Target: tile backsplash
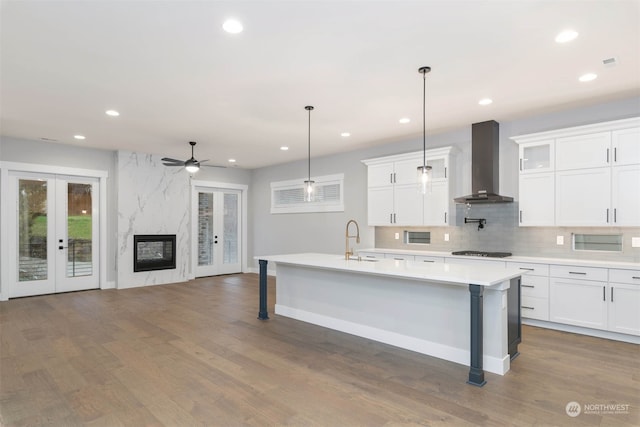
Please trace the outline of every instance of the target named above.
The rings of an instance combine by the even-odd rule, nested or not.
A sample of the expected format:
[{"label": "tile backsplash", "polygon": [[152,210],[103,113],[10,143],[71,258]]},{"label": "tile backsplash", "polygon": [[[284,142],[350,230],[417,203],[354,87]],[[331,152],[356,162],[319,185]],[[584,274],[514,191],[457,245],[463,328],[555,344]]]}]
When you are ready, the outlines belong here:
[{"label": "tile backsplash", "polygon": [[[640,228],[636,227],[518,227],[518,202],[504,204],[456,205],[456,226],[442,227],[375,227],[375,248],[401,249],[450,252],[460,250],[505,251],[520,256],[585,259],[628,262],[640,262],[640,248],[631,247],[631,237],[640,237]],[[607,252],[573,251],[572,246],[572,234],[621,234],[623,238],[622,252]],[[402,238],[395,240],[395,232],[402,236],[405,230],[414,231],[431,231],[431,244],[404,244]],[[483,229],[478,229],[478,223],[464,224],[464,217],[487,219]],[[564,245],[557,245],[557,236],[564,236]],[[449,235],[449,241],[444,240],[445,233]]]}]

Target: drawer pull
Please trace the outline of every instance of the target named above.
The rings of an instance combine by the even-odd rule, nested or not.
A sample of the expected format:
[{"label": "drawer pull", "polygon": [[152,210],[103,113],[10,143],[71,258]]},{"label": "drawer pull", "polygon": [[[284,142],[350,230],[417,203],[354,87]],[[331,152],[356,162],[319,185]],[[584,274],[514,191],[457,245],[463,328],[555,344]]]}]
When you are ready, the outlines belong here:
[{"label": "drawer pull", "polygon": [[569,271],[569,274],[581,275],[585,275],[588,273],[584,272],[577,272]]},{"label": "drawer pull", "polygon": [[521,285],[522,287],[529,288],[535,288],[535,286],[533,285]]},{"label": "drawer pull", "polygon": [[526,306],[521,306],[521,308],[526,309],[534,310],[536,308],[532,307]]},{"label": "drawer pull", "polygon": [[394,258],[394,260],[406,260],[403,258]]},{"label": "drawer pull", "polygon": [[375,256],[371,255],[365,255],[366,258],[377,258]]},{"label": "drawer pull", "polygon": [[433,263],[436,261],[432,260],[423,260],[423,262]]},{"label": "drawer pull", "polygon": [[640,277],[638,276],[632,276],[632,279],[640,279]]},{"label": "drawer pull", "polygon": [[536,269],[532,268],[526,268],[521,267],[518,269],[522,270],[533,271]]}]

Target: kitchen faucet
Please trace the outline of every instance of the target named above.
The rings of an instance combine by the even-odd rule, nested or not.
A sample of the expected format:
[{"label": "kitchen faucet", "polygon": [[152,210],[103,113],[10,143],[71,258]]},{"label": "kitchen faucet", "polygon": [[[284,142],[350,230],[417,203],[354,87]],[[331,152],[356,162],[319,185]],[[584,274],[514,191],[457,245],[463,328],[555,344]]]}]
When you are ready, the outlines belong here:
[{"label": "kitchen faucet", "polygon": [[[349,239],[355,237],[356,239],[356,243],[360,243],[359,226],[357,222],[352,219],[347,222],[345,234],[346,249],[345,254],[345,259],[348,260],[353,254],[353,250],[350,250],[349,245]],[[349,227],[351,223],[354,223],[356,227],[356,235],[350,236],[349,233]]]}]

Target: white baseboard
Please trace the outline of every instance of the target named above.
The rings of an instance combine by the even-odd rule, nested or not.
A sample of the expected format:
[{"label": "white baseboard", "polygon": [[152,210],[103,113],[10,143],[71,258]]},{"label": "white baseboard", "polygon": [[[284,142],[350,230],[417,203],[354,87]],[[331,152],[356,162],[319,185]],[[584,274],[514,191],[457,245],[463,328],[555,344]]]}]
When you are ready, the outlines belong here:
[{"label": "white baseboard", "polygon": [[522,323],[526,325],[534,326],[549,329],[591,336],[625,342],[635,344],[640,344],[640,337],[632,335],[618,333],[609,331],[605,331],[581,327],[540,320],[523,318]]},{"label": "white baseboard", "polygon": [[102,290],[109,289],[116,289],[116,282],[114,281],[107,281],[101,288]]},{"label": "white baseboard", "polygon": [[[275,309],[276,314],[362,337],[416,352],[469,366],[470,360],[470,351],[441,344],[377,328],[323,315],[276,304]],[[508,355],[503,359],[484,355],[483,360],[483,369],[488,372],[503,375],[510,369],[510,359]]]}]

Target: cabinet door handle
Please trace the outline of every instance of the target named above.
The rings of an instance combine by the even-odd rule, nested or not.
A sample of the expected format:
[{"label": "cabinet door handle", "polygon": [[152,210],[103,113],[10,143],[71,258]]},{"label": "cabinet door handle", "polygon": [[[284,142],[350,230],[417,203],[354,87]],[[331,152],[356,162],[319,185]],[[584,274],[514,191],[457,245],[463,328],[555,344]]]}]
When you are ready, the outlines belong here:
[{"label": "cabinet door handle", "polygon": [[569,274],[581,275],[585,275],[588,273],[584,272],[577,272],[569,271]]},{"label": "cabinet door handle", "polygon": [[520,267],[519,269],[521,270],[534,271],[534,268],[526,268]]},{"label": "cabinet door handle", "polygon": [[609,223],[609,208],[607,208],[606,211],[606,222]]},{"label": "cabinet door handle", "polygon": [[614,223],[618,222],[617,221],[617,208],[615,208],[613,209],[613,213]]},{"label": "cabinet door handle", "polygon": [[521,306],[521,308],[526,309],[534,310],[535,309],[534,307],[526,306]]},{"label": "cabinet door handle", "polygon": [[445,167],[444,170],[444,178],[447,178],[447,167]]},{"label": "cabinet door handle", "polygon": [[448,222],[447,221],[447,212],[444,212],[444,223]]},{"label": "cabinet door handle", "polygon": [[535,286],[533,285],[521,285],[522,287],[529,288],[535,288]]},{"label": "cabinet door handle", "polygon": [[617,147],[614,147],[614,162],[617,162]]},{"label": "cabinet door handle", "polygon": [[611,287],[610,296],[610,301],[613,302],[614,302],[614,289],[615,288]]},{"label": "cabinet door handle", "polygon": [[524,170],[522,168],[522,158],[519,159],[519,165],[520,163],[519,167],[520,171]]},{"label": "cabinet door handle", "polygon": [[390,223],[393,223],[393,215],[394,214],[390,213]]},{"label": "cabinet door handle", "polygon": [[606,301],[606,288],[607,287],[603,286],[603,301]]},{"label": "cabinet door handle", "polygon": [[522,210],[520,210],[519,213],[519,222],[522,223]]},{"label": "cabinet door handle", "polygon": [[607,147],[606,154],[606,162],[609,163],[609,153],[610,149],[608,148]]}]

